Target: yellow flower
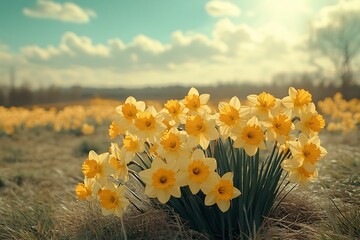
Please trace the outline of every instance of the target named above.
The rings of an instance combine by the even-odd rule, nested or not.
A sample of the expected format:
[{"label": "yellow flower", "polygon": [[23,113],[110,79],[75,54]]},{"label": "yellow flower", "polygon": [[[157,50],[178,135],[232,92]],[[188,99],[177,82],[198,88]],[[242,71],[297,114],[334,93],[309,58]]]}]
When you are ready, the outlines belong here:
[{"label": "yellow flower", "polygon": [[185,107],[183,103],[177,100],[169,100],[164,104],[164,108],[159,112],[164,115],[164,119],[168,122],[169,122],[169,125],[177,127],[180,124],[184,124],[186,119],[186,114],[188,110]]},{"label": "yellow flower", "polygon": [[117,215],[115,216],[121,217],[123,214],[125,208],[129,205],[129,201],[125,196],[125,187],[124,185],[117,187],[114,183],[110,182],[106,182],[108,183],[102,188],[98,191],[98,194],[102,211],[102,214],[106,216],[112,214]]},{"label": "yellow flower", "polygon": [[124,125],[120,122],[118,122],[112,121],[111,125],[109,126],[109,130],[108,130],[110,138],[113,139],[120,135],[125,133],[126,131],[127,130],[123,127]]},{"label": "yellow flower", "polygon": [[205,182],[202,186],[202,191],[206,194],[205,201],[205,206],[210,206],[216,203],[222,212],[226,212],[230,207],[230,200],[237,197],[241,194],[239,190],[233,186],[233,173],[229,172],[220,177],[216,172],[212,172],[209,177],[208,181]]},{"label": "yellow flower", "polygon": [[145,194],[151,198],[157,198],[162,203],[166,203],[170,198],[172,196],[179,198],[181,196],[180,187],[178,181],[178,165],[174,162],[167,163],[163,162],[159,157],[155,157],[152,163],[151,168],[140,172],[139,171],[139,175],[146,184],[145,190]]},{"label": "yellow flower", "polygon": [[283,98],[282,100],[282,104],[287,108],[293,109],[294,113],[295,116],[299,116],[302,113],[306,111],[306,107],[312,102],[312,95],[307,91],[303,89],[299,89],[297,90],[290,86],[289,91],[289,96]]},{"label": "yellow flower", "polygon": [[250,108],[241,107],[241,104],[238,98],[236,96],[232,98],[231,98],[229,102],[230,103],[224,102],[220,102],[218,106],[219,112],[217,115],[217,121],[216,121],[219,126],[219,130],[220,134],[224,139],[229,137],[231,134],[231,132],[235,125],[237,125],[239,121],[243,120],[249,113]]},{"label": "yellow flower", "polygon": [[126,151],[130,157],[134,157],[136,153],[139,153],[143,152],[145,148],[144,143],[145,142],[141,141],[136,135],[127,134],[123,139],[123,147]]},{"label": "yellow flower", "polygon": [[276,116],[270,116],[270,118],[265,122],[263,124],[267,129],[266,135],[267,141],[277,141],[281,144],[285,144],[292,129],[294,129],[294,126],[290,118],[290,117],[285,114],[280,114]]},{"label": "yellow flower", "polygon": [[316,134],[320,132],[324,127],[325,125],[325,121],[321,115],[317,113],[315,109],[315,105],[312,103],[308,105],[307,109],[304,113],[300,114],[300,121],[295,124],[295,128],[305,134],[309,136],[309,135],[314,133]]},{"label": "yellow flower", "polygon": [[96,200],[97,192],[99,188],[99,186],[95,179],[91,179],[86,177],[84,179],[84,183],[78,183],[75,189],[76,195],[79,200],[83,200],[92,201]]},{"label": "yellow flower", "polygon": [[213,119],[207,119],[206,115],[204,113],[203,115],[199,115],[189,116],[188,117],[185,124],[185,129],[189,136],[188,143],[189,141],[190,146],[195,146],[199,144],[204,150],[208,147],[210,140],[213,140],[218,138],[220,133],[216,130],[215,125],[215,120]]},{"label": "yellow flower", "polygon": [[201,188],[202,184],[206,182],[211,173],[214,172],[217,166],[216,160],[213,158],[206,158],[202,150],[196,149],[193,153],[191,158],[186,159],[180,172],[179,178],[179,182],[181,186],[189,185],[190,190],[194,194],[198,193]]},{"label": "yellow flower", "polygon": [[233,145],[236,149],[242,147],[249,156],[251,156],[255,155],[258,150],[258,148],[262,149],[266,149],[265,142],[264,144],[265,136],[259,123],[257,118],[255,116],[253,117],[247,121],[246,125],[240,125],[236,126],[233,130],[233,132],[236,138]]},{"label": "yellow flower", "polygon": [[107,180],[107,177],[114,172],[109,162],[109,155],[108,153],[104,153],[99,155],[94,151],[90,151],[88,157],[89,158],[83,162],[82,167],[82,171],[87,178],[92,178],[96,179],[102,186]]},{"label": "yellow flower", "polygon": [[188,146],[187,141],[188,136],[187,136],[186,132],[182,131],[179,131],[175,128],[173,128],[168,131],[163,133],[163,134],[160,140],[160,144],[158,149],[157,152],[161,157],[166,159],[167,162],[171,161],[175,161],[179,163],[190,157],[190,152],[191,148]]},{"label": "yellow flower", "polygon": [[144,112],[140,112],[136,114],[135,122],[134,125],[135,127],[130,130],[133,134],[138,136],[139,138],[147,141],[151,143],[155,142],[156,140],[162,133],[166,128],[166,127],[162,122],[162,116],[156,112],[155,108],[151,106]]},{"label": "yellow flower", "polygon": [[127,182],[129,178],[128,173],[128,169],[127,164],[131,161],[132,157],[133,156],[129,156],[124,148],[120,149],[118,145],[113,143],[111,143],[110,152],[111,152],[110,159],[110,163],[112,167],[113,167],[115,171],[113,174],[114,179],[119,179],[125,182]]},{"label": "yellow flower", "polygon": [[264,92],[260,93],[262,94],[256,95],[250,95],[247,97],[249,104],[251,108],[251,114],[252,116],[256,116],[260,119],[263,120],[268,118],[270,114],[270,110],[274,108],[279,105],[280,105],[280,100],[275,98],[274,96],[268,93]]},{"label": "yellow flower", "polygon": [[290,165],[282,164],[283,169],[289,172],[289,181],[292,183],[299,183],[302,187],[306,187],[309,182],[310,181],[314,181],[316,180],[318,176],[318,172],[317,169],[313,169],[315,170],[311,172],[309,172],[303,167],[292,167],[290,163]]},{"label": "yellow flower", "polygon": [[81,131],[83,135],[90,135],[94,133],[95,127],[92,125],[86,123],[82,125]]},{"label": "yellow flower", "polygon": [[117,107],[116,110],[116,111],[126,119],[129,120],[135,119],[136,115],[139,111],[144,111],[145,109],[145,103],[142,101],[135,101],[137,100],[133,97],[131,96],[126,99],[124,104]]},{"label": "yellow flower", "polygon": [[184,97],[183,103],[188,110],[189,111],[188,114],[197,113],[210,113],[211,111],[211,109],[206,105],[210,98],[210,95],[208,94],[203,94],[199,95],[199,93],[196,88],[191,88],[188,93],[188,95]]},{"label": "yellow flower", "polygon": [[304,134],[300,134],[298,141],[290,141],[289,146],[293,159],[284,161],[282,165],[286,168],[291,168],[302,167],[308,172],[313,173],[316,168],[316,165],[319,159],[324,156],[327,152],[324,148],[320,146],[320,141],[319,136],[316,135],[309,138]]}]

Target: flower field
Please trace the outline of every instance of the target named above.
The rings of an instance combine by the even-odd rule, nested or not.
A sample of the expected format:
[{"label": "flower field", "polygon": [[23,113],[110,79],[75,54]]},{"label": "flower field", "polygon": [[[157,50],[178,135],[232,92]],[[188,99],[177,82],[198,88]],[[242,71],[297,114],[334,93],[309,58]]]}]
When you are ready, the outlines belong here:
[{"label": "flower field", "polygon": [[233,97],[218,103],[210,103],[211,96],[192,88],[182,100],[168,99],[163,102],[149,102],[130,97],[123,101],[95,99],[80,104],[49,108],[37,107],[30,109],[0,107],[0,239],[235,239],[355,239],[360,237],[360,138],[358,129],[360,112],[358,99],[347,101],[339,94],[315,104],[306,90],[290,88],[288,96],[273,96],[269,93],[254,94],[243,100]]}]

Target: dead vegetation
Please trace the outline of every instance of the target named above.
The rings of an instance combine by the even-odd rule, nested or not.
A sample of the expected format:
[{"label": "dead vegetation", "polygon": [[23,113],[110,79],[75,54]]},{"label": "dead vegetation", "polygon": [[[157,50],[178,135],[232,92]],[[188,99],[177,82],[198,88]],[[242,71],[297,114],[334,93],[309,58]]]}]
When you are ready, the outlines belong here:
[{"label": "dead vegetation", "polygon": [[[57,134],[50,131],[43,130],[39,133],[31,131],[25,131],[10,137],[0,136],[0,239],[124,239],[120,219],[112,216],[104,217],[96,206],[92,206],[85,202],[78,202],[73,193],[75,185],[82,180],[81,164],[86,156],[85,147],[95,147],[99,152],[106,151],[110,142],[106,135],[106,126],[100,128],[91,136],[75,136],[71,134]],[[334,134],[325,132],[323,144],[329,153],[319,164],[319,181],[311,185],[310,189],[298,189],[289,194],[281,206],[267,218],[263,226],[258,233],[257,239],[359,239],[360,213],[359,199],[360,154],[358,133],[351,137],[358,143],[348,144],[349,139],[344,136],[342,141]],[[160,209],[148,207],[143,214],[134,208],[129,207],[124,217],[127,239],[208,239],[202,234],[191,230],[178,216]]]}]

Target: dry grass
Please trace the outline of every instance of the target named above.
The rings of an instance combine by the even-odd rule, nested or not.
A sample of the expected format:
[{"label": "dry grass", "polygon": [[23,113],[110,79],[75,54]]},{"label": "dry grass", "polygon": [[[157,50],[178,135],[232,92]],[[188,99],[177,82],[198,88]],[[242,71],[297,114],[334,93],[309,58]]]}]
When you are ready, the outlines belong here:
[{"label": "dry grass", "polygon": [[[96,206],[91,206],[87,203],[76,201],[73,191],[77,182],[82,181],[81,164],[88,148],[95,148],[99,151],[107,151],[109,141],[106,136],[106,127],[98,128],[94,136],[75,136],[71,134],[58,134],[44,130],[39,132],[25,131],[12,137],[0,136],[0,239],[124,239],[120,219],[112,216],[104,217]],[[292,192],[278,209],[266,220],[257,237],[259,239],[359,239],[360,213],[359,191],[360,161],[359,137],[357,133],[348,137],[325,133],[323,142],[329,153],[321,162],[319,171],[320,177],[318,183],[311,185],[310,189],[299,189]],[[134,208],[129,208],[124,216],[126,233],[129,239],[208,239],[203,235],[191,230],[175,215],[156,208],[148,208],[145,213],[140,213]],[[334,200],[335,206],[330,199]]]}]

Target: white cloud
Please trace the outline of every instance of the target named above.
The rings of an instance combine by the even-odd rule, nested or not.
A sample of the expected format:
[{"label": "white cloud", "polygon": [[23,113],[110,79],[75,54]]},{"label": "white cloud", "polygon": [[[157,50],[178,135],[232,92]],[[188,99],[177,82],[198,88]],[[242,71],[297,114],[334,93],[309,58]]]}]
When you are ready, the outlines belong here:
[{"label": "white cloud", "polygon": [[215,17],[228,16],[239,16],[241,12],[239,7],[229,2],[217,0],[212,0],[205,5],[205,8],[208,14]]},{"label": "white cloud", "polygon": [[200,84],[233,81],[234,79],[250,81],[269,81],[274,74],[281,72],[314,70],[308,62],[308,54],[301,45],[301,41],[296,38],[287,39],[289,33],[284,30],[270,31],[272,26],[264,26],[255,28],[245,24],[236,24],[228,19],[220,19],[214,26],[211,36],[198,33],[185,33],[181,31],[174,31],[169,43],[164,43],[144,35],[139,35],[129,42],[125,43],[121,39],[115,38],[102,43],[94,43],[89,37],[81,36],[71,32],[65,33],[57,46],[49,46],[44,48],[37,46],[26,46],[21,49],[21,54],[31,65],[22,71],[23,76],[29,76],[44,82],[49,81],[61,85],[83,84],[97,86],[134,86],[172,84]]},{"label": "white cloud", "polygon": [[90,21],[90,19],[96,16],[96,13],[92,10],[82,8],[74,3],[70,2],[60,3],[54,2],[50,0],[38,0],[35,6],[28,8],[23,8],[23,14],[29,17],[58,20],[63,22],[80,23],[86,23]]}]

